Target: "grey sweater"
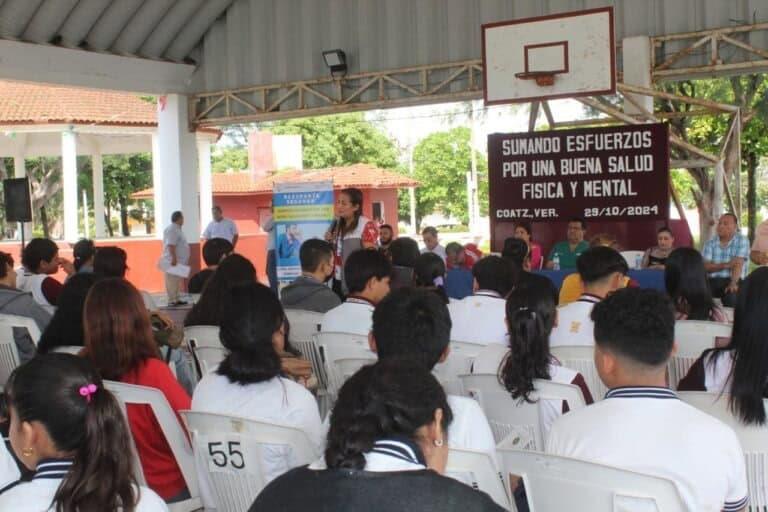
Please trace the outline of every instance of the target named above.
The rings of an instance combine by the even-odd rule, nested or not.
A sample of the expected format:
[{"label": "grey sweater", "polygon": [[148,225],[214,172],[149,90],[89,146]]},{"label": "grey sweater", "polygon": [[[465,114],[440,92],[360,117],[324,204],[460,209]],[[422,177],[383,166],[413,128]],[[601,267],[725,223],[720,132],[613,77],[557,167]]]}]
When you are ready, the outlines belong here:
[{"label": "grey sweater", "polygon": [[[10,314],[32,318],[35,322],[42,333],[50,321],[51,315],[35,302],[31,294],[26,292],[0,285],[0,314]],[[34,357],[36,349],[35,345],[26,329],[14,327],[14,339],[19,354],[20,362],[23,363]]]},{"label": "grey sweater", "polygon": [[323,313],[341,304],[341,300],[330,288],[311,277],[305,276],[300,276],[294,282],[282,289],[281,294],[281,300],[284,307],[292,309],[298,309]]}]

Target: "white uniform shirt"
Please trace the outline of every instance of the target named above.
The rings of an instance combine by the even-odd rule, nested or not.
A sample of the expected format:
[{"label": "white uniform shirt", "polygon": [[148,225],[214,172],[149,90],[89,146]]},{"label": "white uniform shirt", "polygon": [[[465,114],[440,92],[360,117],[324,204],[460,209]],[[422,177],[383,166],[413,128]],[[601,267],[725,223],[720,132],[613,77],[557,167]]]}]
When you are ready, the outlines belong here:
[{"label": "white uniform shirt", "polygon": [[17,480],[20,478],[20,472],[16,463],[13,457],[8,450],[4,441],[0,438],[0,489]]},{"label": "white uniform shirt", "polygon": [[734,352],[729,350],[718,353],[719,357],[712,364],[712,358],[714,353],[710,352],[702,361],[704,369],[705,379],[704,386],[708,392],[717,393],[729,393],[731,376],[735,362],[733,356]]},{"label": "white uniform shirt", "polygon": [[367,336],[372,328],[372,316],[374,309],[374,305],[366,300],[353,297],[349,297],[344,303],[330,310],[325,313],[321,322],[321,331],[326,332],[340,332],[356,334]]},{"label": "white uniform shirt", "polygon": [[550,338],[550,347],[563,346],[594,346],[594,324],[590,316],[595,303],[600,302],[601,298],[588,294],[582,294],[577,301],[573,302],[562,307],[558,308],[558,325],[552,331]]},{"label": "white uniform shirt", "polygon": [[[71,463],[55,461],[45,461],[40,463],[32,480],[27,482],[22,482],[9,489],[0,495],[0,510],[4,511],[25,512],[43,512],[56,510],[50,505]],[[165,502],[151,490],[145,487],[139,487],[139,500],[134,512],[168,512],[168,508]]]},{"label": "white uniform shirt", "polygon": [[189,263],[190,253],[189,245],[183,232],[180,226],[176,223],[172,223],[164,230],[163,239],[163,253],[162,257],[165,261],[169,262],[173,261],[170,253],[169,246],[175,246],[176,250],[177,264],[187,265]]},{"label": "white uniform shirt", "polygon": [[237,227],[234,221],[223,217],[222,220],[218,222],[214,220],[210,222],[204,231],[202,236],[206,241],[214,238],[222,238],[227,240],[231,243],[233,242],[234,236],[239,234]]},{"label": "white uniform shirt", "polygon": [[473,295],[457,301],[452,301],[448,306],[452,322],[451,340],[482,344],[498,343],[507,346],[507,330],[505,322],[505,310],[506,302],[498,293],[486,290],[480,290]]},{"label": "white uniform shirt", "polygon": [[586,408],[568,413],[553,424],[545,452],[563,456],[574,457],[671,479],[675,482],[689,510],[698,512],[739,510],[747,504],[748,493],[744,457],[740,444],[734,432],[720,421],[679,400],[674,392],[666,388],[648,387],[623,387],[609,391],[604,400]]},{"label": "white uniform shirt", "polygon": [[[322,444],[322,429],[317,402],[310,392],[300,385],[288,379],[276,377],[264,382],[245,385],[230,382],[227,377],[216,374],[214,370],[204,376],[195,389],[192,399],[191,410],[197,411],[236,416],[257,421],[278,423],[299,428],[305,433],[319,455]],[[297,465],[291,461],[291,449],[286,446],[265,446],[262,451],[267,483]]]},{"label": "white uniform shirt", "polygon": [[440,256],[443,261],[446,262],[447,256],[446,250],[445,249],[442,245],[438,244],[439,245],[436,245],[434,249],[423,248],[421,251],[422,254],[430,252],[439,256]]},{"label": "white uniform shirt", "polygon": [[51,276],[44,274],[35,274],[23,267],[21,267],[16,270],[17,278],[16,288],[22,291],[31,293],[32,296],[35,302],[49,311],[54,307],[47,299],[44,294],[42,288],[43,281]]}]

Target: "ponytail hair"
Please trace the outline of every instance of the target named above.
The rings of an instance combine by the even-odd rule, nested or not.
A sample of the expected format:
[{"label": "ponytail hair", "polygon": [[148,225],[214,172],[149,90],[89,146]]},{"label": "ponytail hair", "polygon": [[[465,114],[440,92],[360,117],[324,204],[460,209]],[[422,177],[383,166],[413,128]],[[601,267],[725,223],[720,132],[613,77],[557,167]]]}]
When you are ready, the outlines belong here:
[{"label": "ponytail hair", "polygon": [[10,406],[20,422],[38,421],[44,426],[57,450],[74,454],[73,464],[56,492],[51,507],[57,512],[103,511],[108,512],[134,512],[139,499],[139,488],[134,476],[133,458],[129,456],[131,450],[129,430],[120,407],[114,396],[104,388],[101,379],[86,359],[64,353],[52,353],[36,357],[13,372],[6,387]]},{"label": "ponytail hair", "polygon": [[245,385],[269,380],[281,374],[281,363],[279,355],[273,346],[273,335],[284,326],[286,318],[282,307],[274,292],[262,284],[251,282],[233,286],[223,297],[221,308],[220,339],[223,345],[229,352],[217,369],[218,374],[227,377],[230,382]]},{"label": "ponytail hair", "polygon": [[550,379],[549,366],[551,362],[549,339],[556,316],[556,307],[553,295],[546,288],[521,286],[513,289],[506,301],[506,312],[509,334],[510,351],[500,365],[498,373],[499,381],[511,394],[514,399],[521,399],[532,404],[529,395],[534,390],[533,379]]},{"label": "ponytail hair", "polygon": [[445,282],[446,268],[445,264],[442,258],[436,254],[428,252],[420,255],[417,259],[414,269],[415,284],[418,287],[433,289],[438,293],[446,304],[450,302],[444,287]]},{"label": "ponytail hair", "polygon": [[442,409],[442,427],[445,432],[452,421],[453,416],[443,388],[427,368],[417,361],[393,358],[364,367],[347,380],[341,388],[331,416],[325,459],[328,468],[356,469],[361,470],[365,468],[365,453],[370,452],[376,440],[397,437],[404,437],[415,441],[418,428],[433,423],[436,409]]}]

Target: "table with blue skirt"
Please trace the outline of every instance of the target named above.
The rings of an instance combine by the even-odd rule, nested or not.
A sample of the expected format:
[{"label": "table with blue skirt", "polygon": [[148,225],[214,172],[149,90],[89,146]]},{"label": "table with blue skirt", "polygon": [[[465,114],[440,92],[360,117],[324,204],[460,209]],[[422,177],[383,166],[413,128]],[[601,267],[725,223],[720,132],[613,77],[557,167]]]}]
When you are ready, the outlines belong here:
[{"label": "table with blue skirt", "polygon": [[[630,270],[628,276],[637,282],[641,288],[649,288],[661,291],[665,291],[664,276],[664,271],[659,269],[642,269],[640,270]],[[562,270],[539,270],[534,272],[536,273],[545,276],[551,280],[559,291],[565,278],[569,275],[577,271],[574,269],[564,269]]]}]

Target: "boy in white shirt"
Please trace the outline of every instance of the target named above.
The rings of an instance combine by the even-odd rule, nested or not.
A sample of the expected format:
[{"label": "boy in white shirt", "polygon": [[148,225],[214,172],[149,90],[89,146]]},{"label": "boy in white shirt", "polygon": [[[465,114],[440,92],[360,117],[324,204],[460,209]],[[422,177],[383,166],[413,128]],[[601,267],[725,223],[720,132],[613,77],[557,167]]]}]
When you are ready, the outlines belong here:
[{"label": "boy in white shirt", "polygon": [[668,361],[674,351],[674,308],[666,295],[650,289],[625,289],[613,293],[593,308],[596,368],[601,379],[610,390],[603,401],[565,415],[554,423],[549,435],[546,451],[553,454],[584,459],[674,480],[689,510],[704,511],[738,511],[744,509],[749,499],[743,453],[735,433],[720,421],[679,400],[675,393],[666,387],[666,370]]},{"label": "boy in white shirt", "polygon": [[610,247],[598,246],[589,249],[579,256],[576,263],[578,271],[584,286],[584,291],[577,301],[568,304],[558,309],[558,324],[553,330],[550,337],[550,347],[565,346],[594,346],[593,323],[590,317],[593,307],[611,293],[625,285],[625,277],[629,270],[627,263],[620,253]]},{"label": "boy in white shirt", "polygon": [[507,345],[507,330],[505,322],[506,313],[505,308],[506,303],[505,298],[513,286],[513,279],[511,266],[508,262],[500,257],[491,255],[481,259],[472,267],[474,294],[457,301],[453,301],[448,305],[453,326],[450,339],[454,341],[459,341],[486,345],[492,343]]},{"label": "boy in white shirt", "polygon": [[349,256],[344,267],[344,274],[349,293],[345,302],[338,306],[326,312],[321,323],[321,330],[325,332],[339,332],[368,335],[371,328],[371,316],[375,306],[390,292],[390,280],[392,272],[392,265],[385,255],[378,251],[372,250],[359,250]]},{"label": "boy in white shirt", "polygon": [[[371,350],[378,353],[379,360],[400,358],[420,361],[431,371],[437,363],[445,361],[450,350],[451,319],[446,306],[438,294],[429,290],[410,288],[402,288],[394,291],[377,306],[373,314],[373,325],[369,340]],[[447,399],[453,413],[453,421],[450,425],[448,439],[450,446],[456,448],[484,451],[495,455],[495,441],[488,422],[482,410],[477,402],[468,398],[448,394]]]}]

